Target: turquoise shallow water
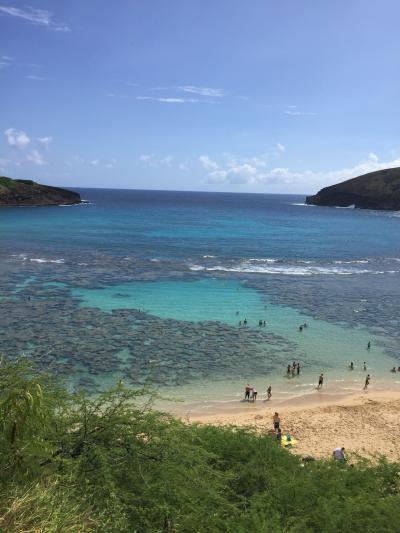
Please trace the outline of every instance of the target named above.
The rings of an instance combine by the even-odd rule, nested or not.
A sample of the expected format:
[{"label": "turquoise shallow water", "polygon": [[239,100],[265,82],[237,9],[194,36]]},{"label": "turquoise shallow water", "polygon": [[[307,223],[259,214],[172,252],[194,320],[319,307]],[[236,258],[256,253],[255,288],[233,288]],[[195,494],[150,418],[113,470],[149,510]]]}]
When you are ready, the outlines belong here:
[{"label": "turquoise shallow water", "polygon": [[[400,250],[399,213],[304,207],[302,197],[137,191],[85,190],[82,195],[92,203],[81,207],[0,210],[0,316],[1,322],[0,351],[8,357],[27,354],[41,366],[62,376],[72,385],[95,391],[122,378],[131,386],[140,386],[148,378],[158,387],[206,406],[220,402],[238,402],[245,381],[250,380],[261,390],[273,382],[274,395],[284,397],[312,391],[320,370],[327,373],[327,392],[360,390],[364,376],[361,366],[365,359],[375,387],[397,386],[397,375],[389,374],[389,368],[400,365]],[[287,363],[301,360],[301,377],[289,381],[283,376]],[[352,359],[357,369],[350,374],[346,367]],[[247,317],[249,328],[237,326]],[[300,333],[298,327],[306,321],[309,326]],[[260,319],[268,321],[265,328],[257,326]],[[372,340],[372,351],[365,350],[368,340]]]}]

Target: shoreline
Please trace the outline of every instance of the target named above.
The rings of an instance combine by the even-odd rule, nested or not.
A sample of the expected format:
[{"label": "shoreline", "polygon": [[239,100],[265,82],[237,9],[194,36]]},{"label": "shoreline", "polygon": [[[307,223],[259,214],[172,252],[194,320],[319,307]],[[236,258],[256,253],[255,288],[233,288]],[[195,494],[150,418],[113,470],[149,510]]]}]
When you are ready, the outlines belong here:
[{"label": "shoreline", "polygon": [[400,461],[400,391],[366,391],[345,395],[306,395],[301,398],[293,398],[279,402],[261,402],[257,405],[249,403],[244,410],[241,406],[233,412],[213,414],[179,416],[187,422],[216,425],[229,425],[254,428],[258,431],[267,432],[272,431],[272,417],[275,411],[279,412],[283,434],[290,434],[299,442],[290,450],[295,454],[317,458],[330,458],[334,448],[344,446],[348,454],[358,454],[368,459],[382,454],[390,461]]}]

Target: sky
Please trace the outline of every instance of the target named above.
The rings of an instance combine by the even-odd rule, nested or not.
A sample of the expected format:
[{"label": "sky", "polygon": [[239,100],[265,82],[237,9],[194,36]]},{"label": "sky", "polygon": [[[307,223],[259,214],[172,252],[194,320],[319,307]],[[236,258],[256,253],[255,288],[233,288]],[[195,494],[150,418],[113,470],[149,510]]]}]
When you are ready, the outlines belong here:
[{"label": "sky", "polygon": [[0,0],[0,174],[16,178],[27,178],[58,186],[276,193],[314,193],[322,187],[380,168],[400,166],[400,41],[398,37],[399,0],[177,0],[70,0],[62,2],[51,0]]}]

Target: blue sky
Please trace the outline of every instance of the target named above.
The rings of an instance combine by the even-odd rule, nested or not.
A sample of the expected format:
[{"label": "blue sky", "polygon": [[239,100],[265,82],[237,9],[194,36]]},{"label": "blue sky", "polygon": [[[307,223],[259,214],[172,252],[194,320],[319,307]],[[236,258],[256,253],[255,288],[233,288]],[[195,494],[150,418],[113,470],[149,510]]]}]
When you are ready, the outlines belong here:
[{"label": "blue sky", "polygon": [[14,177],[29,177],[49,184],[71,186],[257,192],[308,193],[332,183],[386,166],[400,166],[400,46],[398,36],[399,0],[280,0],[178,0],[106,0],[30,1],[0,0],[0,173]]}]

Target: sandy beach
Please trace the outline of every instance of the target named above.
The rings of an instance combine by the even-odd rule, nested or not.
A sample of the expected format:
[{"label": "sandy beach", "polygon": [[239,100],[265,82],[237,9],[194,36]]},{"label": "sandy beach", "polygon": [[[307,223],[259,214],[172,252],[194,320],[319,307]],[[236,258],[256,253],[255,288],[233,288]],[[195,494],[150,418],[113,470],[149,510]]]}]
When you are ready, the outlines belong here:
[{"label": "sandy beach", "polygon": [[252,426],[261,431],[270,431],[272,427],[272,417],[275,411],[279,412],[283,434],[291,433],[298,441],[291,451],[302,456],[312,456],[316,458],[329,458],[334,448],[344,446],[349,454],[355,453],[365,457],[383,455],[390,461],[400,461],[400,392],[368,392],[358,393],[346,398],[340,397],[335,398],[311,395],[278,403],[258,401],[254,404],[241,404],[235,412],[207,415],[195,415],[185,418],[190,422],[207,423],[221,425]]}]

